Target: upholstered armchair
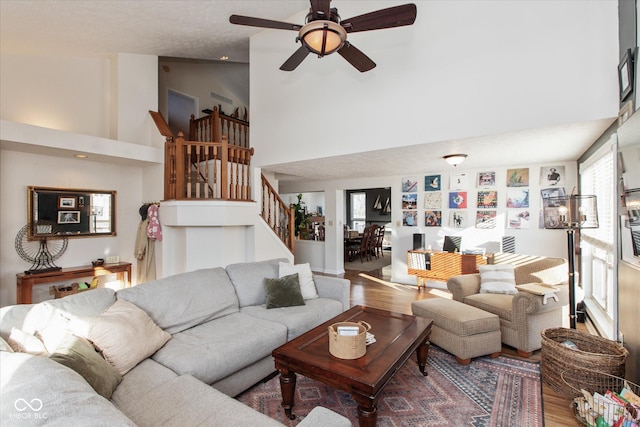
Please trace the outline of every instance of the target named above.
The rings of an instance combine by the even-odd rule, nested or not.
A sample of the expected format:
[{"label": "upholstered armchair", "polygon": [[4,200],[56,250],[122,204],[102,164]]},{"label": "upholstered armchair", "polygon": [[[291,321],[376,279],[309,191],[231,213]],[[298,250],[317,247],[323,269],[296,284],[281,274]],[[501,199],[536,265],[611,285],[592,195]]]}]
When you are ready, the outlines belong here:
[{"label": "upholstered armchair", "polygon": [[519,291],[514,295],[490,293],[480,293],[481,282],[479,273],[455,276],[449,279],[447,285],[455,300],[497,315],[500,320],[502,342],[517,349],[519,355],[529,357],[533,351],[541,348],[541,331],[547,328],[562,327],[565,317],[568,322],[568,285],[567,281],[568,269],[566,260],[562,258],[539,257],[510,254],[496,254],[494,263],[509,263],[515,266],[515,284],[542,283],[557,286],[556,296],[558,300],[547,298],[527,292]]}]

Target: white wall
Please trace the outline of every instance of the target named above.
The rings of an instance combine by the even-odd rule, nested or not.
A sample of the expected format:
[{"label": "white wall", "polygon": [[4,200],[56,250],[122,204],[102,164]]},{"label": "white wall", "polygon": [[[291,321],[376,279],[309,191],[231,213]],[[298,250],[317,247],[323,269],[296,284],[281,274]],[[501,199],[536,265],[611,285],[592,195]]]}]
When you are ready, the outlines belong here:
[{"label": "white wall", "polygon": [[3,53],[0,62],[0,115],[2,119],[88,135],[109,138],[111,87],[110,59],[103,57],[94,57],[88,58],[18,55]]},{"label": "white wall", "polygon": [[[541,167],[552,166],[564,166],[566,175],[564,187],[568,194],[577,183],[576,162],[547,164],[519,165],[478,170],[450,167],[436,171],[426,171],[420,175],[410,175],[418,180],[418,226],[410,227],[402,226],[402,181],[405,176],[394,176],[308,183],[288,182],[279,182],[279,192],[307,192],[324,190],[326,194],[334,194],[338,191],[359,188],[391,187],[392,213],[392,281],[411,284],[416,284],[415,276],[407,276],[406,251],[412,249],[414,233],[425,233],[426,245],[436,249],[442,249],[444,235],[462,235],[462,248],[475,247],[490,242],[500,242],[503,236],[515,236],[516,250],[520,254],[561,257],[567,258],[566,234],[561,230],[548,230],[539,228],[538,218],[542,207],[540,189],[548,186],[539,184]],[[509,211],[506,207],[507,191],[507,169],[529,168],[529,207],[530,219],[529,229],[507,229],[506,218]],[[498,192],[497,227],[492,229],[475,229],[476,203],[478,189],[476,185],[478,172],[487,170],[496,171],[496,184],[495,188]],[[469,178],[469,186],[467,190],[468,205],[467,212],[470,223],[467,228],[461,230],[449,227],[449,214],[452,210],[448,208],[449,178],[452,173],[466,173]],[[424,176],[438,174],[442,176],[443,220],[443,227],[424,227]],[[327,244],[333,248],[325,254],[325,262],[340,261],[341,253],[333,244],[342,237],[342,227],[346,220],[344,205],[339,203],[340,210],[333,212],[327,203],[327,218],[336,218],[335,227],[341,233],[337,236],[327,228]]]},{"label": "white wall", "polygon": [[[14,237],[27,220],[27,185],[112,190],[116,190],[116,237],[80,238],[70,239],[67,251],[55,264],[62,267],[86,266],[93,259],[117,254],[122,261],[134,262],[134,284],[135,278],[134,242],[139,220],[138,209],[144,200],[161,200],[163,191],[162,157],[157,158],[158,151],[141,145],[162,148],[162,139],[153,126],[147,110],[157,103],[157,58],[139,55],[121,55],[85,58],[18,55],[1,54],[0,63],[0,116],[4,124],[0,155],[0,204],[2,208],[0,229],[0,305],[14,304],[16,300],[15,274],[31,267],[19,258],[14,248]],[[74,159],[71,154],[83,150],[91,154],[89,160]],[[15,126],[22,123],[36,126]]]},{"label": "white wall", "polygon": [[[312,54],[293,72],[282,72],[277,68],[298,48],[288,31],[266,30],[252,37],[250,54],[251,78],[251,136],[256,152],[253,163],[259,166],[394,147],[489,135],[617,116],[617,3],[609,1],[578,2],[574,1],[461,1],[419,1],[417,18],[414,26],[351,34],[347,39],[372,58],[379,66],[366,73],[359,73],[337,54],[318,59]],[[387,1],[340,1],[340,15],[344,18],[399,3]],[[303,21],[302,13],[289,21]]]},{"label": "white wall", "polygon": [[66,252],[55,264],[62,267],[70,267],[87,265],[94,259],[117,255],[124,262],[134,262],[134,279],[135,277],[135,264],[133,254],[137,225],[140,221],[138,210],[142,196],[140,183],[142,170],[138,167],[120,166],[70,158],[68,159],[2,150],[0,157],[0,168],[2,178],[0,182],[0,203],[2,207],[0,251],[0,305],[14,304],[16,300],[16,274],[28,269],[30,265],[19,257],[14,248],[14,239],[19,230],[27,221],[27,187],[31,185],[68,188],[84,188],[116,191],[116,237],[70,238]]},{"label": "white wall", "polygon": [[[182,61],[165,59],[159,61],[159,108],[166,119],[168,115],[168,89],[197,98],[199,102],[197,117],[203,116],[202,110],[207,108],[211,109],[221,103],[223,113],[232,114],[235,108],[240,107],[241,119],[245,107],[249,109],[249,69],[247,64],[215,62]],[[231,100],[231,104],[212,97],[211,92],[215,93]]]}]

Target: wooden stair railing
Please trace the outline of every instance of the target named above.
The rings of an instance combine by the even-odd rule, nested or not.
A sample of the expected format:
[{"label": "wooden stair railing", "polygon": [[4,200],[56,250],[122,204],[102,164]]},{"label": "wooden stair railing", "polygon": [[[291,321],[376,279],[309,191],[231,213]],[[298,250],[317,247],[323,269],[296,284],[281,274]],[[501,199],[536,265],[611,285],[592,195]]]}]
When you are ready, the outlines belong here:
[{"label": "wooden stair railing", "polygon": [[191,115],[189,134],[189,140],[204,142],[217,141],[221,141],[222,135],[226,135],[230,145],[239,147],[250,148],[249,139],[249,122],[219,113],[218,108],[214,106],[212,114],[199,118],[195,118],[195,116]]},{"label": "wooden stair railing", "polygon": [[225,134],[220,142],[210,142],[186,141],[181,131],[173,142],[167,141],[165,145],[165,200],[208,199],[245,201],[251,200],[250,161],[254,151],[253,148],[246,148],[229,145]]},{"label": "wooden stair railing", "polygon": [[262,217],[269,226],[280,239],[289,249],[293,254],[295,251],[295,235],[294,230],[295,218],[294,209],[284,202],[273,188],[264,175],[261,176],[262,186]]},{"label": "wooden stair railing", "polygon": [[[184,200],[209,199],[247,201],[251,200],[251,189],[250,168],[251,158],[254,152],[253,148],[231,144],[227,141],[227,136],[223,134],[218,141],[191,141],[185,139],[183,133],[179,132],[177,137],[174,136],[161,113],[149,111],[160,133],[166,138],[165,149],[164,200]],[[213,123],[210,118],[208,123]],[[217,116],[213,114],[207,117]]]}]

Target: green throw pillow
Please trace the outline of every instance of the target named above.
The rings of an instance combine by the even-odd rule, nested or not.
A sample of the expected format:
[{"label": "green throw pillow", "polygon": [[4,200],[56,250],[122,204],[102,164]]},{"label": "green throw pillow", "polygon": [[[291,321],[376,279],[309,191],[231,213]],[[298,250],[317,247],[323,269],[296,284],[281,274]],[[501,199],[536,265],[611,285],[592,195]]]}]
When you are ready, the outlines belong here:
[{"label": "green throw pillow", "polygon": [[296,273],[277,279],[265,278],[265,289],[267,294],[266,307],[268,309],[283,307],[296,306],[305,305],[305,304],[300,287],[298,274]]},{"label": "green throw pillow", "polygon": [[108,400],[122,379],[120,373],[112,366],[97,352],[92,344],[86,340],[69,334],[64,340],[54,353],[48,356],[53,360],[75,371],[83,377],[94,389],[99,394]]}]

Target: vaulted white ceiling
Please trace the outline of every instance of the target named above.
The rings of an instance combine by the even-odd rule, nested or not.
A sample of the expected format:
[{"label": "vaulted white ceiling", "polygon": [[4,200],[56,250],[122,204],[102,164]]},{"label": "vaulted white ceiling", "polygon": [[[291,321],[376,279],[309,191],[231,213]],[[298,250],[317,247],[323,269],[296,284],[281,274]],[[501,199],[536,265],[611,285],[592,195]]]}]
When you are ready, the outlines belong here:
[{"label": "vaulted white ceiling", "polygon": [[[291,17],[306,11],[310,5],[307,0],[268,1],[264,0],[220,1],[77,0],[23,1],[1,0],[0,5],[0,50],[4,53],[74,55],[102,55],[112,53],[129,53],[194,59],[217,60],[223,55],[236,62],[249,62],[249,37],[262,30],[230,24],[227,19],[232,13],[288,21]],[[455,141],[447,141],[296,162],[270,166],[269,170],[278,174],[283,179],[303,179],[307,180],[332,179],[378,175],[398,175],[442,168],[442,156],[454,152],[463,152],[469,155],[465,167],[473,168],[513,164],[515,154],[522,162],[533,163],[576,160],[610,124],[613,118],[587,122]],[[294,47],[295,32],[291,32],[291,52]],[[408,163],[406,159],[421,159]],[[372,164],[377,165],[375,170],[370,169]]]}]

